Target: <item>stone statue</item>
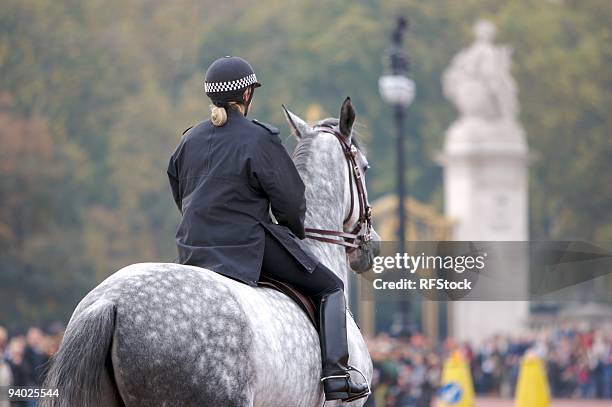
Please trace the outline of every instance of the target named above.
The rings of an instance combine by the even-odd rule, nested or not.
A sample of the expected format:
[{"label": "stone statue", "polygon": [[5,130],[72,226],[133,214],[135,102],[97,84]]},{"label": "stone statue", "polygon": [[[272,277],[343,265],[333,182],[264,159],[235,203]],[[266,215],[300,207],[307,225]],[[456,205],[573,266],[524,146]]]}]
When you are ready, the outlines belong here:
[{"label": "stone statue", "polygon": [[[530,156],[524,130],[519,121],[519,106],[517,98],[517,86],[510,73],[512,50],[508,47],[494,44],[495,26],[487,21],[480,21],[474,26],[475,41],[456,55],[442,77],[444,96],[459,110],[459,116],[445,132],[444,149],[438,160],[444,167],[444,189],[445,215],[454,222],[452,239],[462,241],[480,242],[493,241],[525,241],[529,239],[528,216],[528,167]],[[452,331],[457,340],[478,342],[494,334],[519,332],[529,317],[529,303],[521,301],[492,301],[485,303],[478,301],[455,301],[452,306]],[[515,298],[525,298],[528,286],[528,265],[524,254],[505,251],[497,254],[506,261],[488,265],[487,282],[512,279]]]},{"label": "stone statue", "polygon": [[469,116],[492,120],[516,119],[518,114],[517,87],[510,73],[512,48],[505,46],[500,46],[493,43],[496,32],[495,26],[490,21],[480,20],[474,27],[475,42],[455,56],[449,68],[444,72],[442,80],[444,94],[456,107],[463,116]]}]

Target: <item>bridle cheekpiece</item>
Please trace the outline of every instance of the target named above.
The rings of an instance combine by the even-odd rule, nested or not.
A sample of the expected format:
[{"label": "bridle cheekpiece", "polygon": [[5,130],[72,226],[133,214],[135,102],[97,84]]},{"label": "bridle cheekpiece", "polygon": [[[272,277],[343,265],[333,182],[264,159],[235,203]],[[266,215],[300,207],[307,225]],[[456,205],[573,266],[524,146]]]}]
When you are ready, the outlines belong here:
[{"label": "bridle cheekpiece", "polygon": [[354,203],[353,180],[354,179],[357,192],[357,196],[359,205],[359,215],[357,223],[350,232],[311,228],[305,228],[307,238],[313,239],[323,242],[340,245],[346,247],[348,253],[356,249],[369,245],[371,238],[371,221],[372,209],[368,201],[366,187],[363,172],[357,163],[357,159],[358,149],[351,143],[347,143],[345,137],[336,129],[328,125],[319,125],[315,127],[322,132],[334,135],[341,145],[348,166],[350,198],[350,206],[349,211],[343,222],[343,226],[352,218],[354,210]]}]

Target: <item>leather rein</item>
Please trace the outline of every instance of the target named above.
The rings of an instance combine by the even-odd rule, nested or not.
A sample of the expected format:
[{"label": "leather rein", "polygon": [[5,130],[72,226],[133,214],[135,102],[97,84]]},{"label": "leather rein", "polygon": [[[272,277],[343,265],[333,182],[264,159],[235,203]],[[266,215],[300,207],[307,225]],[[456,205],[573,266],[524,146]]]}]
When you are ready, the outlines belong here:
[{"label": "leather rein", "polygon": [[328,126],[322,125],[317,126],[320,131],[334,135],[339,142],[343,150],[349,170],[350,208],[348,213],[342,224],[344,225],[353,217],[354,205],[353,178],[355,183],[359,205],[359,216],[358,221],[354,228],[349,232],[312,228],[305,228],[306,237],[323,242],[344,246],[349,252],[368,244],[371,238],[371,216],[372,210],[367,198],[365,182],[362,172],[357,163],[357,156],[358,150],[354,145],[347,143],[344,136],[338,131]]}]

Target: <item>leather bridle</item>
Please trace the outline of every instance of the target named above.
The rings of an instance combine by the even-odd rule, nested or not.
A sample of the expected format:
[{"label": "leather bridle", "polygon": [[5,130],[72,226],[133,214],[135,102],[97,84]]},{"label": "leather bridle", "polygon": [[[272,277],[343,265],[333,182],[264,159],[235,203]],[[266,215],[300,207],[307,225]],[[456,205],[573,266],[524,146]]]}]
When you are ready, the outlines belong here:
[{"label": "leather bridle", "polygon": [[346,142],[346,138],[337,130],[329,126],[323,125],[316,126],[320,131],[334,135],[340,143],[348,165],[350,198],[350,208],[346,217],[343,222],[343,226],[352,218],[354,209],[354,203],[353,180],[354,178],[359,206],[359,217],[356,225],[350,232],[311,228],[305,228],[306,237],[323,242],[344,246],[350,252],[356,249],[369,244],[371,239],[371,218],[372,210],[368,201],[364,176],[362,171],[357,162],[357,157],[358,151],[355,146]]}]

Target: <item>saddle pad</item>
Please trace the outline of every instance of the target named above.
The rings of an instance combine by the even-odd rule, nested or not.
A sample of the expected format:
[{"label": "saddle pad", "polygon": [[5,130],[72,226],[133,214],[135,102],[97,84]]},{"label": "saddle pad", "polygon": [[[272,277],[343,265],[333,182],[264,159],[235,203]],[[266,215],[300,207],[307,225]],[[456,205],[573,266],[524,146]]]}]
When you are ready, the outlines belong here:
[{"label": "saddle pad", "polygon": [[271,278],[262,274],[257,284],[260,287],[271,288],[283,293],[289,297],[300,306],[307,315],[315,328],[318,332],[318,321],[316,317],[316,308],[313,301],[307,296],[298,291],[298,290],[289,284]]}]

